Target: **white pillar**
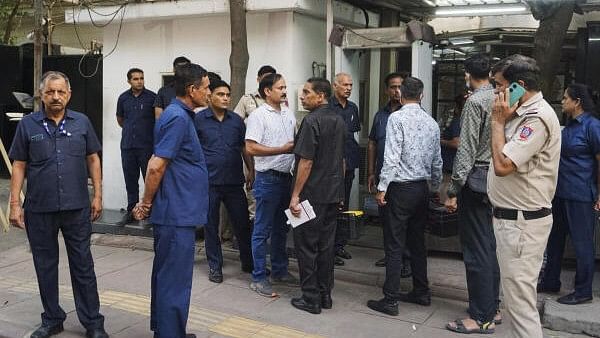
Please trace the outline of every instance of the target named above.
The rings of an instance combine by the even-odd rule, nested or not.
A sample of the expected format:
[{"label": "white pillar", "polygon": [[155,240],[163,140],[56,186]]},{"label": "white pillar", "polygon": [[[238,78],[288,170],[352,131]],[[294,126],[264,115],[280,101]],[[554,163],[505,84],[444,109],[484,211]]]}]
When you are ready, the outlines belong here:
[{"label": "white pillar", "polygon": [[419,40],[412,42],[412,67],[411,72],[412,76],[420,79],[424,84],[424,88],[422,106],[430,115],[432,112],[432,63],[433,59],[432,52],[432,48],[430,43]]},{"label": "white pillar", "polygon": [[326,44],[326,78],[331,81],[332,79],[332,55],[331,51],[332,47],[331,43],[329,41],[329,36],[333,28],[333,0],[327,0],[326,9],[326,34],[325,38]]},{"label": "white pillar", "polygon": [[[360,86],[359,52],[352,50],[343,50],[338,47],[334,47],[335,71],[336,74],[342,72],[350,74],[353,80],[353,87],[351,95],[349,99],[358,106],[360,106],[359,100]],[[349,204],[349,210],[357,210],[361,209],[359,198],[359,170],[356,168]],[[354,136],[358,143],[358,132],[354,134]],[[367,112],[359,112],[363,114]],[[367,126],[362,126],[360,127],[364,128]]]},{"label": "white pillar", "polygon": [[381,62],[381,53],[380,49],[371,49],[370,52],[370,69],[369,86],[370,84],[369,93],[369,119],[368,117],[369,125],[367,126],[363,126],[363,128],[370,128],[367,130],[370,130],[374,116],[379,109],[379,91],[382,80],[380,72]]}]

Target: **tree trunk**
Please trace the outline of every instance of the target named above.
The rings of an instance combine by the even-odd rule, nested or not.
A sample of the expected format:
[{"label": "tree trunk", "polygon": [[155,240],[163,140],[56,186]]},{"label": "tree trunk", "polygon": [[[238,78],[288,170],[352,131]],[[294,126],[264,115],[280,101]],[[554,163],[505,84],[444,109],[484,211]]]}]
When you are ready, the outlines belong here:
[{"label": "tree trunk", "polygon": [[572,18],[575,6],[575,1],[538,1],[529,1],[530,7],[535,18],[539,20],[540,24],[536,32],[534,40],[534,56],[541,71],[541,90],[548,99],[552,94],[554,81],[560,62],[562,51],[562,45]]},{"label": "tree trunk", "polygon": [[249,59],[247,43],[246,14],[246,9],[245,0],[229,0],[230,8],[231,43],[231,52],[229,61],[231,74],[231,99],[233,107],[245,93],[245,85]]},{"label": "tree trunk", "polygon": [[17,15],[18,11],[20,5],[22,0],[15,0],[14,6],[13,7],[7,19],[7,20],[3,37],[2,42],[2,43],[7,44],[9,44],[12,33],[14,29],[14,21]]}]

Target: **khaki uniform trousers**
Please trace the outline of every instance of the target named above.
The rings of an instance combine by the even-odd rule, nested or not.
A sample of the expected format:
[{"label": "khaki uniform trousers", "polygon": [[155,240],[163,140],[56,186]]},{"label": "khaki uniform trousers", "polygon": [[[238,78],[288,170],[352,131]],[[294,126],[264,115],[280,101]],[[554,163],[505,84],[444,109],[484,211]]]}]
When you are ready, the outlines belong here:
[{"label": "khaki uniform trousers", "polygon": [[537,300],[537,293],[536,289],[544,252],[551,229],[553,220],[552,215],[536,219],[525,220],[519,210],[517,220],[510,220],[493,218],[493,223],[497,246],[497,254],[500,270],[501,282],[505,304],[508,313],[511,317],[513,325],[511,332],[512,337],[519,338],[543,338],[542,330],[539,313],[536,306]]}]

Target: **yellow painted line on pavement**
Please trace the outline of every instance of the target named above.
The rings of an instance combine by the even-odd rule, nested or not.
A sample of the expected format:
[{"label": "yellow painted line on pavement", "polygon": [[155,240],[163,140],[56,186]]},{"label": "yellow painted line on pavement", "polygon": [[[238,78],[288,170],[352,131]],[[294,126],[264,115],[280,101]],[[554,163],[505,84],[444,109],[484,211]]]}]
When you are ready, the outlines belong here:
[{"label": "yellow painted line on pavement", "polygon": [[[191,305],[189,311],[188,328],[203,331],[210,331],[225,336],[237,338],[325,338],[322,336],[310,334],[283,326],[275,325],[242,317]],[[150,316],[150,296],[140,295],[118,291],[107,290],[99,293],[101,305],[148,317]],[[37,281],[23,280],[7,277],[0,277],[0,290],[5,290],[24,293],[39,293]],[[73,299],[72,288],[65,285],[59,285],[60,298]]]}]

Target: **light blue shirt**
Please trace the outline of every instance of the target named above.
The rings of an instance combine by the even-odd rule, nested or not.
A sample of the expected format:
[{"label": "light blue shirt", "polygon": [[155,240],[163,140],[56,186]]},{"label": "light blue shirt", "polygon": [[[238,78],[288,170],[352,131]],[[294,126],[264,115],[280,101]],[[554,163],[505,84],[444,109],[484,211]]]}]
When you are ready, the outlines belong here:
[{"label": "light blue shirt", "polygon": [[442,161],[440,149],[440,133],[439,126],[432,117],[423,110],[419,104],[411,103],[405,105],[398,111],[391,114],[387,123],[383,166],[378,187],[378,191],[386,191],[391,182],[407,182],[425,180],[431,181],[431,191],[437,191],[441,182],[442,170]]}]

